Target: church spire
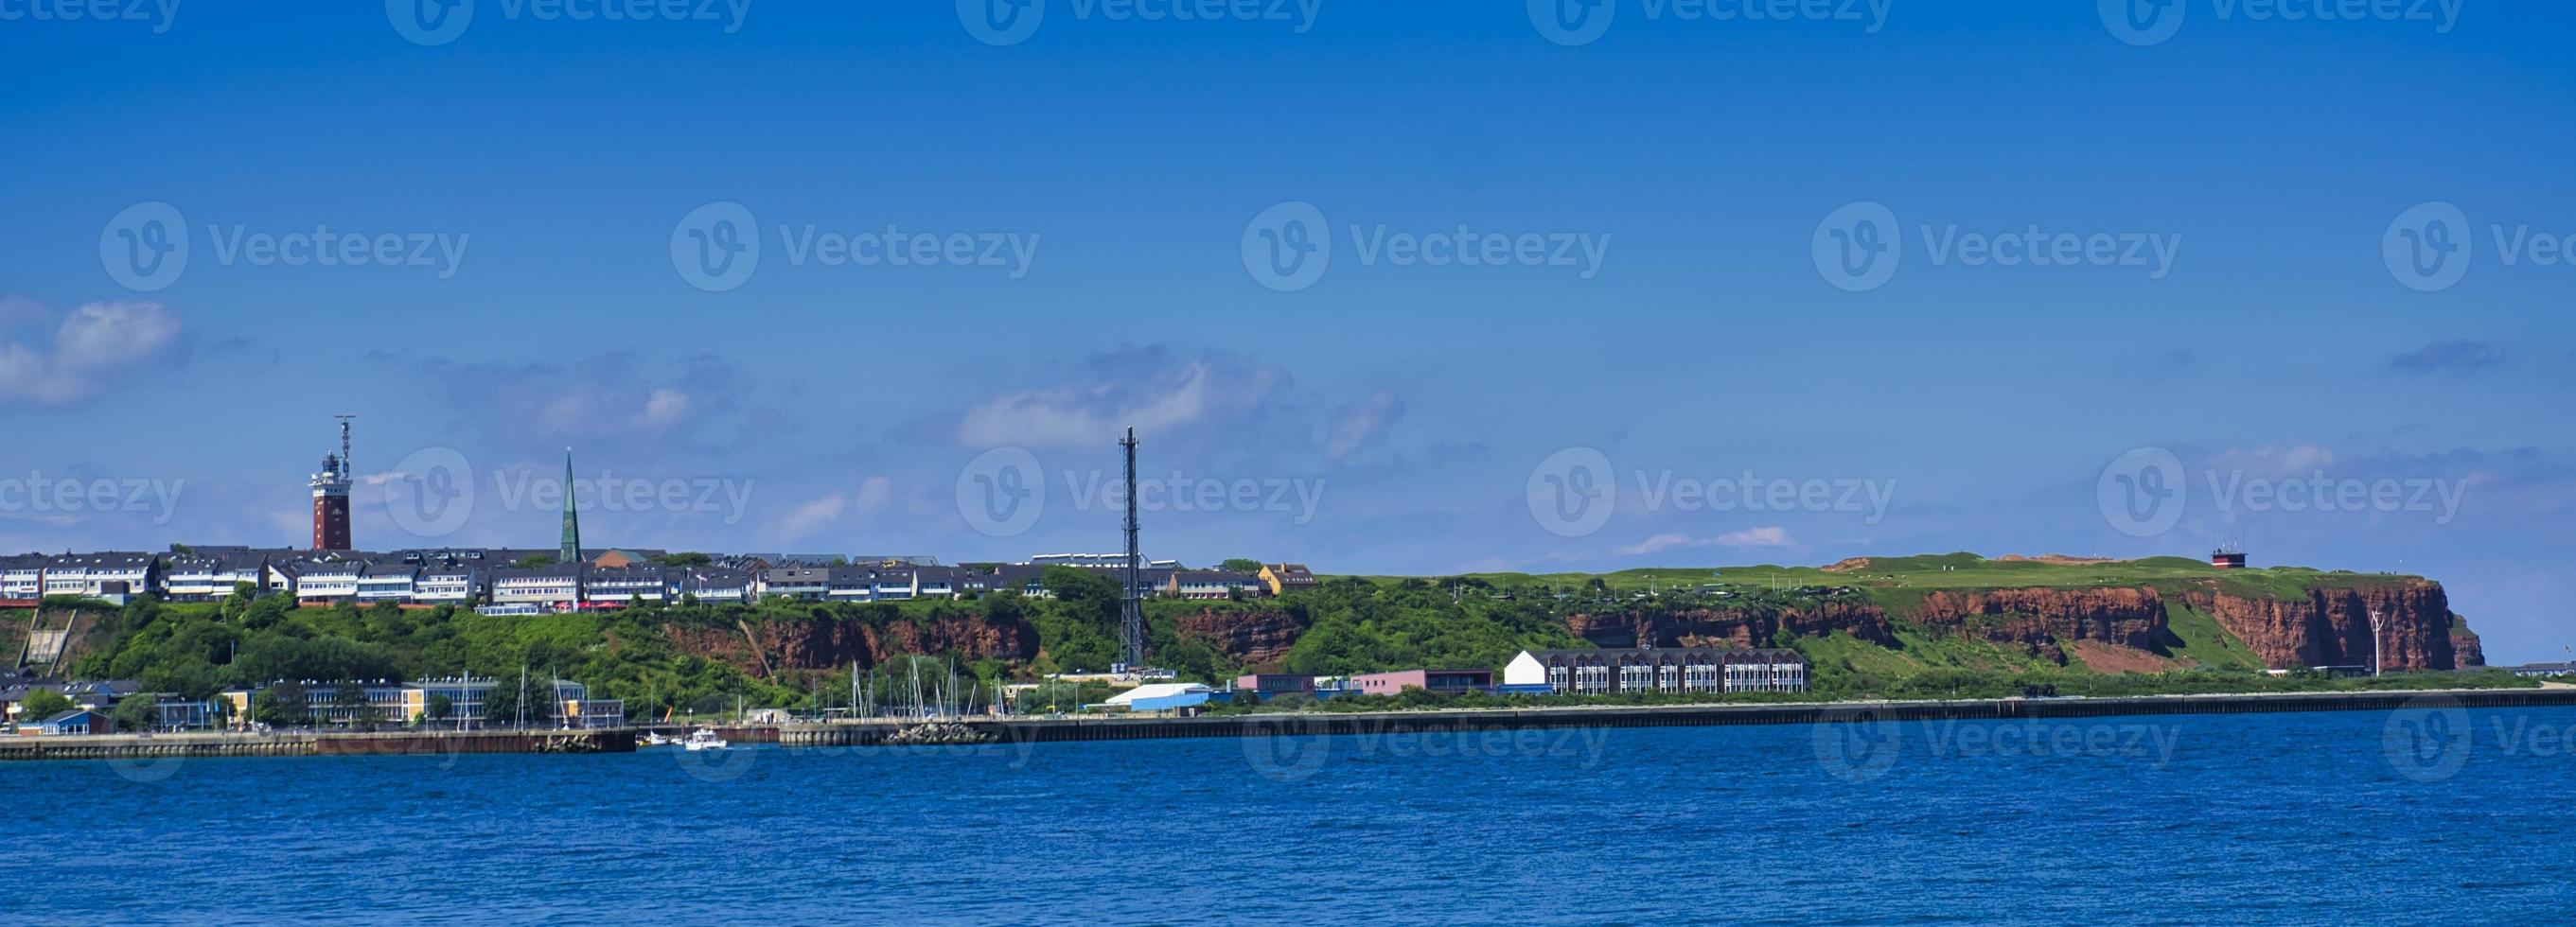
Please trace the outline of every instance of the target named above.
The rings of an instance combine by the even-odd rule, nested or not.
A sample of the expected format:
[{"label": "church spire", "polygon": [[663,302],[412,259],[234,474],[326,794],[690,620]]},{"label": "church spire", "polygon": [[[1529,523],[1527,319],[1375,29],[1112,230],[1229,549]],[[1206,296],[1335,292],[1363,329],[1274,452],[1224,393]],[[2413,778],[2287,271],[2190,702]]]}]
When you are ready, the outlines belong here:
[{"label": "church spire", "polygon": [[570,447],[566,452],[562,522],[561,550],[558,558],[560,563],[575,564],[581,562],[582,558],[574,486],[574,476]]}]

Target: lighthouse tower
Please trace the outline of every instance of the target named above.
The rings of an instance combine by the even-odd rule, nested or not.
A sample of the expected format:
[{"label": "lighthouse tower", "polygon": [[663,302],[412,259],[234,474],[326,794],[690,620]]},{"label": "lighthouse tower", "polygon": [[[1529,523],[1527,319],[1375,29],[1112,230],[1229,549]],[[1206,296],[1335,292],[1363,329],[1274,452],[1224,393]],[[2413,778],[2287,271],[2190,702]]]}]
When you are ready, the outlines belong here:
[{"label": "lighthouse tower", "polygon": [[351,416],[342,415],[340,419],[341,448],[338,454],[326,454],[321,471],[311,475],[310,482],[313,504],[313,534],[312,549],[319,551],[344,551],[352,549],[350,522],[350,492],[352,473],[349,457]]}]

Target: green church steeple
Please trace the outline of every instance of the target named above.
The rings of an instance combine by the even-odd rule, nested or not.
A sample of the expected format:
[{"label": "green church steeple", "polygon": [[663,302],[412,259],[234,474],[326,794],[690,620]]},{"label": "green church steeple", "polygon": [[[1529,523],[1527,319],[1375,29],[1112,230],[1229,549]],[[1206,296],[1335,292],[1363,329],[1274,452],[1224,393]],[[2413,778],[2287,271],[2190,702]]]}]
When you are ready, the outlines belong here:
[{"label": "green church steeple", "polygon": [[559,554],[559,562],[567,564],[578,564],[582,559],[575,494],[571,450],[568,446],[566,454],[562,522],[561,550]]}]

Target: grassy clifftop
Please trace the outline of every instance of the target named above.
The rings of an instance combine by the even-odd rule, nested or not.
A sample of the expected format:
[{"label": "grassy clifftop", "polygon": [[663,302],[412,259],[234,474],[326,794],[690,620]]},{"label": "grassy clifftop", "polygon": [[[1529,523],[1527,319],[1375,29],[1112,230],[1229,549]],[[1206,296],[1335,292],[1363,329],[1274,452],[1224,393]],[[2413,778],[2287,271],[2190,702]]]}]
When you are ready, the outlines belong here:
[{"label": "grassy clifftop", "polygon": [[2250,598],[2297,599],[2317,590],[2421,582],[2418,576],[2281,566],[2223,571],[2204,561],[2178,557],[2119,560],[2060,558],[1989,558],[1965,552],[1933,555],[1855,558],[1821,568],[1764,564],[1734,567],[1669,567],[1632,569],[1608,573],[1487,573],[1467,575],[1499,588],[1576,590],[1597,578],[1611,591],[1683,590],[1710,586],[1761,589],[1848,588],[1895,614],[1908,614],[1925,593],[1934,591],[2047,587],[2060,588],[2151,587],[2166,591],[2200,588]]}]

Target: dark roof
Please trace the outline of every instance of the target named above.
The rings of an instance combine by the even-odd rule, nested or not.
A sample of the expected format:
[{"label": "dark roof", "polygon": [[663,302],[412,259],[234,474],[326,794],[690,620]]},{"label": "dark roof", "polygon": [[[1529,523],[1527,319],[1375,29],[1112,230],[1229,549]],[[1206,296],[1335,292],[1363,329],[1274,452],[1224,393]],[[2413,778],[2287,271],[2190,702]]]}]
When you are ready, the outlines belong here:
[{"label": "dark roof", "polygon": [[98,552],[81,554],[68,553],[51,558],[47,566],[68,568],[77,567],[87,568],[128,569],[150,566],[159,556],[151,553],[117,552]]},{"label": "dark roof", "polygon": [[735,587],[749,585],[754,577],[750,571],[719,568],[690,568],[683,571],[677,571],[684,588]]},{"label": "dark roof", "polygon": [[0,702],[19,702],[24,700],[26,696],[36,691],[48,691],[61,694],[65,688],[64,684],[54,681],[32,681],[27,683],[13,685],[0,689]]},{"label": "dark roof", "polygon": [[1582,648],[1530,651],[1531,655],[1542,662],[1565,660],[1606,665],[1657,664],[1692,661],[1731,662],[1806,662],[1804,656],[1795,650],[1780,648],[1675,647],[1671,648]]},{"label": "dark roof", "polygon": [[623,567],[591,567],[588,572],[589,578],[596,582],[627,582],[664,581],[667,577],[668,571],[663,566],[644,564],[637,564]]},{"label": "dark roof", "polygon": [[214,552],[200,552],[169,555],[164,561],[165,571],[200,570],[212,572],[237,571],[247,569],[257,569],[265,565],[268,559],[267,555],[246,550],[226,550]]},{"label": "dark roof", "polygon": [[553,578],[576,578],[582,575],[584,568],[579,564],[554,564],[535,568],[505,568],[494,570],[493,575],[495,579],[548,577]]}]

